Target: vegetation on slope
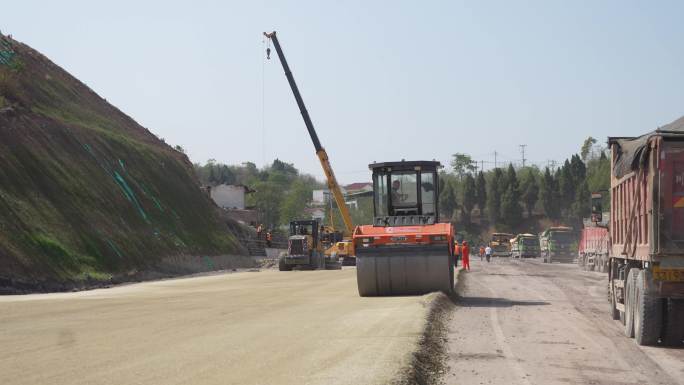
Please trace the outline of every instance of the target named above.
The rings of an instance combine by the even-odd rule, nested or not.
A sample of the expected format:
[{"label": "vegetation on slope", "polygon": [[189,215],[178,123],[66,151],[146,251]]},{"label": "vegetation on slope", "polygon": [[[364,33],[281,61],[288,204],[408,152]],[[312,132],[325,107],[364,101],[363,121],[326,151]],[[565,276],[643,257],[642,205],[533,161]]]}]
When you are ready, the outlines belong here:
[{"label": "vegetation on slope", "polygon": [[102,279],[114,274],[151,267],[163,257],[184,254],[224,254],[233,252],[240,246],[218,218],[215,206],[200,189],[191,164],[185,155],[173,149],[35,50],[0,35],[0,177],[0,278],[24,281]]}]

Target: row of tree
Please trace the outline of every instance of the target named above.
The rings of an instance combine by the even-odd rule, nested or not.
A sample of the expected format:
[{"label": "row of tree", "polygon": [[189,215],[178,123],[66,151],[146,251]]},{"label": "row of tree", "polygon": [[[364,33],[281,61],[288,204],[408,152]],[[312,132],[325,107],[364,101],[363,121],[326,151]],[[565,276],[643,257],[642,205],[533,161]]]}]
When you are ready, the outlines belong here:
[{"label": "row of tree", "polygon": [[[439,201],[442,219],[450,219],[467,231],[477,231],[475,223],[484,224],[497,229],[514,232],[535,231],[540,220],[548,219],[555,223],[580,227],[582,218],[590,216],[590,191],[608,190],[611,166],[604,149],[596,145],[596,140],[590,137],[584,142],[579,155],[573,155],[556,169],[532,167],[515,168],[511,163],[507,167],[478,172],[476,165],[469,155],[460,153],[453,156],[450,170],[441,172]],[[203,165],[194,164],[200,183],[207,185],[230,184],[244,184],[257,191],[247,196],[247,204],[259,210],[263,223],[270,227],[284,225],[294,219],[307,217],[304,210],[312,200],[313,189],[324,188],[325,184],[306,174],[302,174],[291,164],[275,159],[272,164],[260,169],[253,163],[247,162],[240,165],[224,165],[212,159]],[[373,213],[371,197],[357,198],[358,208],[350,211],[355,224],[371,223]],[[336,227],[343,227],[338,210],[334,206],[333,217]],[[330,221],[330,210],[326,210],[326,224]],[[609,207],[609,202],[604,202],[604,207]]]},{"label": "row of tree", "polygon": [[[479,219],[478,224],[486,223],[500,230],[516,232],[537,230],[536,226],[540,219],[548,219],[555,223],[580,227],[582,218],[590,216],[590,192],[609,189],[610,163],[603,148],[596,146],[596,140],[590,137],[584,143],[579,155],[573,155],[556,169],[546,168],[542,170],[534,166],[516,169],[511,163],[505,169],[499,168],[477,172],[477,167],[468,154],[453,154],[450,171],[441,172],[440,211],[444,218],[449,218],[467,229],[473,227],[473,214],[477,215]],[[609,207],[607,201],[603,207]]]},{"label": "row of tree", "polygon": [[258,169],[254,163],[248,162],[238,165],[228,165],[217,163],[214,159],[210,159],[205,165],[194,164],[200,182],[204,185],[234,184],[247,186],[256,191],[246,196],[246,204],[258,210],[261,222],[268,227],[273,228],[287,224],[294,219],[302,219],[306,217],[305,209],[312,199],[312,193],[314,189],[322,188],[323,184],[310,175],[302,174],[291,164],[275,159],[271,165]]}]

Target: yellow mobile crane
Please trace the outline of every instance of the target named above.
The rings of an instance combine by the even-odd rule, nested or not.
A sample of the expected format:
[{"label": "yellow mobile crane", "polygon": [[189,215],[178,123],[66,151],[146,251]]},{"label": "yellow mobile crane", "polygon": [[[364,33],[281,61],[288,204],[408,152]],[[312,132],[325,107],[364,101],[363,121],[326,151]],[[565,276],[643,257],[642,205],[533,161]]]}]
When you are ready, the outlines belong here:
[{"label": "yellow mobile crane", "polygon": [[[325,174],[328,188],[332,194],[339,209],[345,226],[344,240],[337,242],[333,242],[325,251],[325,255],[334,257],[336,256],[342,259],[344,264],[354,264],[355,258],[351,255],[353,249],[350,237],[354,230],[354,228],[348,208],[345,202],[344,197],[335,176],[326,151],[321,144],[303,100],[282,50],[275,31],[270,33],[264,32],[264,36],[272,41],[283,68],[286,76],[315,149],[318,158]],[[267,58],[270,58],[270,47],[267,51]]]}]

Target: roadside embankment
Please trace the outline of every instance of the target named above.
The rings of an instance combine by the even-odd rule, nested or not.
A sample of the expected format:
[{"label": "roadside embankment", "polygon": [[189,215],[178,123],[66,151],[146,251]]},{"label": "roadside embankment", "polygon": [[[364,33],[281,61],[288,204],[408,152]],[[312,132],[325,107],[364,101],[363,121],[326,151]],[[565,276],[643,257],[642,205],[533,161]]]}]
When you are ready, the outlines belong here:
[{"label": "roadside embankment", "polygon": [[219,272],[228,270],[245,269],[258,267],[258,263],[253,257],[233,255],[203,256],[194,256],[183,255],[168,257],[143,270],[131,270],[125,273],[117,274],[104,278],[87,277],[79,280],[33,280],[10,278],[0,276],[0,295],[60,292],[88,290],[109,287],[115,285],[127,283],[149,281],[213,272]]}]

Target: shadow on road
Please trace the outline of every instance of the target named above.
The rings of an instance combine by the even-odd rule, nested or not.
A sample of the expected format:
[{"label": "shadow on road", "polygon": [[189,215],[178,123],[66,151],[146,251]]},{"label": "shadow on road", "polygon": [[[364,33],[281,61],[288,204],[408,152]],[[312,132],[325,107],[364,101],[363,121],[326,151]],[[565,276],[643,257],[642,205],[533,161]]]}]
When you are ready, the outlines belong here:
[{"label": "shadow on road", "polygon": [[456,304],[463,307],[494,307],[501,308],[517,306],[542,306],[549,305],[549,302],[541,301],[524,301],[512,300],[504,298],[480,297],[470,297],[460,296],[457,301]]}]

